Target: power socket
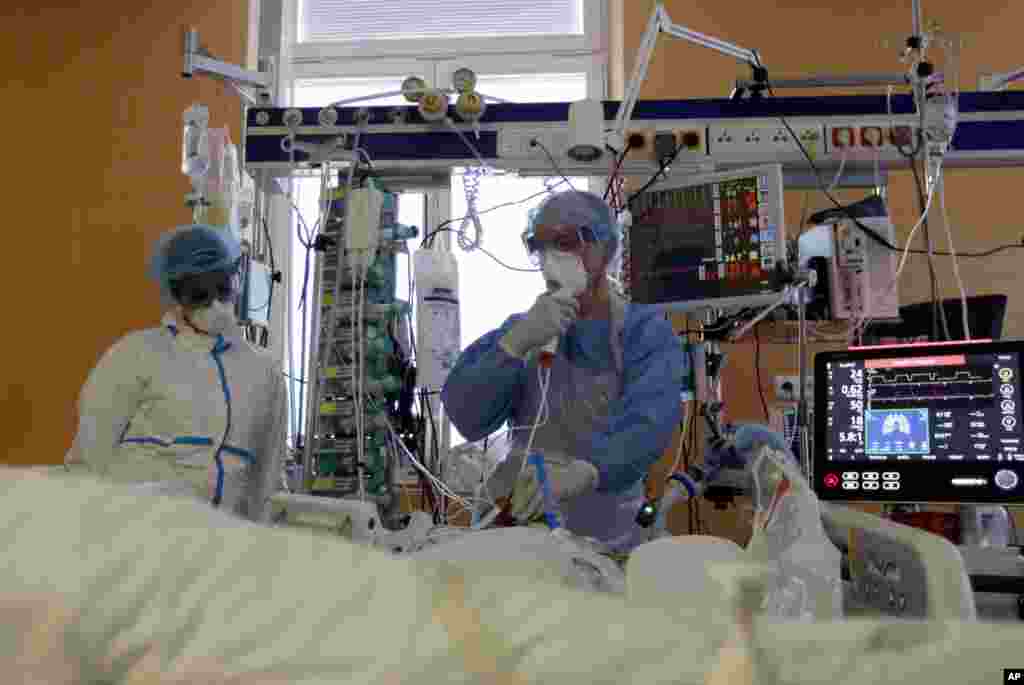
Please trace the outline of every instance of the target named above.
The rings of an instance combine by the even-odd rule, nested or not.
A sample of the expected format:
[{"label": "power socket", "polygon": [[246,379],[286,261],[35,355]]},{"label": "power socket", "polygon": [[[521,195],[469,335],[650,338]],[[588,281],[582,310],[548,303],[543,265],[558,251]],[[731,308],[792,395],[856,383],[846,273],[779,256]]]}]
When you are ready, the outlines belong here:
[{"label": "power socket", "polygon": [[[774,376],[773,383],[775,398],[780,401],[797,401],[799,398],[798,392],[799,384],[799,376]],[[805,396],[809,402],[813,399],[814,385],[812,376],[808,375],[806,378],[805,389]]]},{"label": "power socket", "polygon": [[795,133],[803,148],[812,159],[816,159],[824,149],[823,141],[824,131],[822,126],[791,126],[793,132],[782,126],[748,127],[726,126],[711,126],[708,130],[708,146],[714,161],[760,162],[805,161],[803,153],[793,137]]}]

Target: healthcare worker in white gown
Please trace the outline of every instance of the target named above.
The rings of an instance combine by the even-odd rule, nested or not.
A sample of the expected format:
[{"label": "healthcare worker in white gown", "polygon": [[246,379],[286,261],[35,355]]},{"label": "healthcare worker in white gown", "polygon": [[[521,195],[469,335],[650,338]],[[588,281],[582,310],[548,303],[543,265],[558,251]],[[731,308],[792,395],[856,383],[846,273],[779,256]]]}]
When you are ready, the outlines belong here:
[{"label": "healthcare worker in white gown", "polygon": [[168,309],[158,327],[128,333],[107,350],[89,376],[80,395],[78,432],[64,462],[71,468],[84,468],[105,479],[136,484],[156,493],[198,497],[227,512],[261,523],[269,520],[269,498],[279,485],[287,412],[287,394],[282,372],[271,356],[250,346],[243,338],[233,309],[239,293],[240,243],[225,231],[202,225],[190,225],[171,230],[159,239],[149,265],[149,275],[158,282]]},{"label": "healthcare worker in white gown", "polygon": [[[664,314],[656,309],[630,305],[611,290],[606,273],[620,246],[619,228],[610,207],[593,193],[571,191],[553,195],[539,208],[525,237],[527,250],[540,264],[547,288],[527,313],[514,315],[499,327],[464,350],[443,388],[442,397],[449,418],[468,440],[482,439],[509,423],[512,452],[487,483],[488,494],[497,499],[509,498],[508,510],[519,522],[529,522],[548,512],[534,467],[521,468],[522,458],[533,433],[531,451],[543,456],[554,503],[570,532],[602,541],[613,550],[626,552],[647,539],[646,532],[634,521],[644,501],[643,479],[669,444],[681,416],[680,395],[686,360],[682,348]],[[557,342],[547,395],[548,412],[540,412],[542,393],[537,371],[539,352],[553,341]]]}]

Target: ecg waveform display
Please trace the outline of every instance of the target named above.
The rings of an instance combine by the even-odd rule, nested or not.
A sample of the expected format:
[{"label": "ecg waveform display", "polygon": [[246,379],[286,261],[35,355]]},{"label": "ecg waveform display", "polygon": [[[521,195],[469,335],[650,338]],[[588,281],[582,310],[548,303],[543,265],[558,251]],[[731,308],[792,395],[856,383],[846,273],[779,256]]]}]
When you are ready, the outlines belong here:
[{"label": "ecg waveform display", "polygon": [[827,420],[826,418],[828,460],[980,462],[1024,461],[1024,440],[1021,435],[1021,410],[1023,406],[1020,360],[1017,354],[960,354],[952,353],[900,357],[831,363],[826,368]]},{"label": "ecg waveform display", "polygon": [[995,401],[993,368],[981,366],[926,369],[867,369],[868,407],[877,410],[945,407],[952,408],[966,408],[992,405]]}]

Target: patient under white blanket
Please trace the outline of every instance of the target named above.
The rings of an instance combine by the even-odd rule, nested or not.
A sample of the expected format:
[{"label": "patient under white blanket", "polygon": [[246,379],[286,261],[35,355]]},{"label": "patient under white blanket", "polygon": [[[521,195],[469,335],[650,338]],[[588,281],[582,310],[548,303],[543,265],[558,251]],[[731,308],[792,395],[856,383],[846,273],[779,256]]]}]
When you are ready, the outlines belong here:
[{"label": "patient under white blanket", "polygon": [[803,625],[754,624],[750,650],[731,617],[629,607],[622,598],[587,594],[510,575],[467,576],[451,565],[397,558],[380,551],[295,531],[212,524],[210,508],[186,500],[141,496],[115,485],[0,468],[0,545],[6,554],[0,572],[0,669],[4,682],[161,683],[624,683],[742,683],[783,681],[797,683],[929,683],[998,682],[1024,632],[1003,626],[854,623]]}]

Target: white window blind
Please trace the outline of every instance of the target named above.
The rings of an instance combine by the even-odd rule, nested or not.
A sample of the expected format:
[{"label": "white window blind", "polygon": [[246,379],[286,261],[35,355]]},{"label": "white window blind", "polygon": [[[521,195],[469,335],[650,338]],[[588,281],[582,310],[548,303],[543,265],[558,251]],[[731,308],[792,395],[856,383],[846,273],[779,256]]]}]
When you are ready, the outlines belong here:
[{"label": "white window blind", "polygon": [[324,42],[469,37],[583,35],[583,0],[299,0],[299,42]]}]

